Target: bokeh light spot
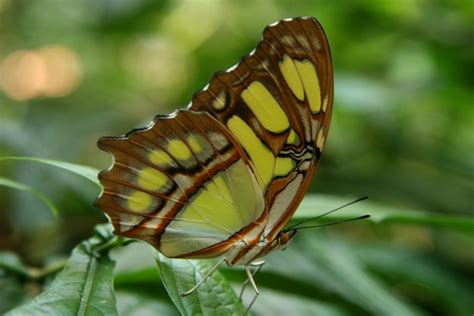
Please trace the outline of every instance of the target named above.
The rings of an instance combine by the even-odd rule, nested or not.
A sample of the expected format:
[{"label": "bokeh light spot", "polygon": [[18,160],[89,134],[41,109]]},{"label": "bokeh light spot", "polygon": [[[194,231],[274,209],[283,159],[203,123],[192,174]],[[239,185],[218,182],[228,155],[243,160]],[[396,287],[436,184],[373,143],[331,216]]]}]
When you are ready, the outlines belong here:
[{"label": "bokeh light spot", "polygon": [[38,50],[17,50],[5,57],[0,64],[0,88],[4,91],[6,95],[15,100],[26,100],[41,97],[59,97],[67,95],[73,91],[79,84],[82,76],[82,68],[80,60],[77,54],[69,48],[59,45],[43,47]]},{"label": "bokeh light spot", "polygon": [[179,93],[185,85],[194,69],[192,57],[183,53],[177,43],[158,36],[149,36],[137,39],[129,43],[125,49],[122,61],[125,69],[141,83],[141,88],[146,90],[159,92],[161,98],[167,98],[173,93]]}]

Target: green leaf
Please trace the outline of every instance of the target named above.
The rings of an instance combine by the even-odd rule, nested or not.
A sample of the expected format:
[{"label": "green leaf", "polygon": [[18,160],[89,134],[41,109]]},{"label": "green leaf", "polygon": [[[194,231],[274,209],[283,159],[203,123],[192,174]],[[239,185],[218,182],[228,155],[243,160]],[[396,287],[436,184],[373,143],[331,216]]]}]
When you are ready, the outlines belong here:
[{"label": "green leaf", "polygon": [[[326,221],[342,220],[356,217],[361,215],[370,214],[368,220],[374,223],[397,223],[418,224],[449,229],[466,232],[474,235],[474,217],[464,216],[435,212],[397,208],[370,201],[363,201],[318,219],[320,221]],[[350,202],[353,198],[342,199],[344,198],[325,195],[318,195],[310,194],[305,196],[295,215],[291,221],[294,222],[314,217]]]},{"label": "green leaf", "polygon": [[100,238],[94,237],[79,244],[73,251],[63,270],[59,274],[48,288],[41,294],[26,304],[18,307],[8,313],[9,316],[20,315],[109,315],[117,315],[117,311],[115,305],[115,295],[113,289],[113,271],[115,264],[107,255],[100,255],[94,250],[103,246],[104,240]]},{"label": "green leaf", "polygon": [[[280,251],[270,255],[266,259],[265,272],[273,271],[275,274],[298,281],[302,287],[315,287],[320,291],[333,298],[335,294],[340,296],[339,302],[346,301],[359,306],[369,314],[378,315],[418,315],[422,314],[418,309],[408,304],[393,294],[382,282],[367,271],[364,264],[352,250],[341,242],[328,237],[324,237],[322,233],[314,233],[301,232],[284,252]],[[292,288],[287,290],[292,293]]]},{"label": "green leaf", "polygon": [[336,316],[344,316],[348,314],[339,308],[335,303],[331,304],[314,298],[311,299],[289,293],[281,292],[273,290],[270,288],[260,287],[260,294],[252,309],[255,315],[261,315],[283,316],[292,315],[313,315]]},{"label": "green leaf", "polygon": [[164,285],[170,297],[182,315],[195,315],[199,314],[204,315],[242,315],[245,310],[243,306],[232,289],[230,285],[224,278],[219,271],[216,271],[191,294],[183,298],[181,294],[192,288],[214,266],[215,262],[210,260],[198,260],[168,259],[156,251],[156,259]]},{"label": "green leaf", "polygon": [[18,190],[27,192],[33,195],[40,200],[49,208],[51,212],[54,216],[58,216],[59,212],[58,210],[49,198],[40,192],[29,186],[13,180],[1,177],[0,178],[0,186],[3,186]]},{"label": "green leaf", "polygon": [[120,315],[134,316],[135,315],[139,316],[148,315],[165,315],[169,316],[176,315],[180,315],[174,306],[170,301],[166,302],[161,299],[156,297],[156,293],[150,292],[146,293],[144,291],[137,289],[131,290],[117,290],[117,307]]},{"label": "green leaf", "polygon": [[455,269],[451,269],[447,264],[435,260],[435,256],[429,256],[404,249],[399,249],[395,247],[379,246],[375,246],[366,244],[357,250],[362,260],[374,271],[383,276],[388,280],[392,287],[403,285],[409,285],[409,289],[416,293],[415,297],[422,297],[423,303],[431,306],[431,311],[435,305],[438,310],[444,310],[446,315],[469,315],[474,309],[474,287],[470,281],[461,275]]},{"label": "green leaf", "polygon": [[23,263],[18,255],[10,251],[0,251],[0,269],[7,271],[13,272],[15,274],[25,278],[29,276],[28,267]]},{"label": "green leaf", "polygon": [[31,161],[46,164],[52,166],[69,171],[85,178],[89,180],[95,184],[100,187],[100,184],[97,177],[99,171],[97,169],[90,167],[72,163],[54,160],[41,158],[29,157],[0,157],[0,161],[5,160]]}]

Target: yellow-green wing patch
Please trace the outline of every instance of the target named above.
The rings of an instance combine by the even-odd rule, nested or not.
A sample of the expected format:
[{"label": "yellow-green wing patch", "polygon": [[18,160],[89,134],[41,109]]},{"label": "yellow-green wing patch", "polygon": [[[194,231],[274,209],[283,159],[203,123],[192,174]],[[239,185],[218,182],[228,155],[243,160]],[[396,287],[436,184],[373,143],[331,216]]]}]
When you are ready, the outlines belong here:
[{"label": "yellow-green wing patch", "polygon": [[171,117],[156,118],[152,125],[144,129],[133,131],[124,137],[114,138],[102,138],[99,143],[101,148],[113,154],[115,164],[108,170],[99,175],[104,190],[95,204],[106,212],[111,219],[117,234],[144,240],[153,244],[169,257],[182,256],[225,240],[261,216],[264,209],[263,196],[255,176],[249,167],[247,158],[229,132],[217,121],[207,114],[184,111],[180,111]]}]

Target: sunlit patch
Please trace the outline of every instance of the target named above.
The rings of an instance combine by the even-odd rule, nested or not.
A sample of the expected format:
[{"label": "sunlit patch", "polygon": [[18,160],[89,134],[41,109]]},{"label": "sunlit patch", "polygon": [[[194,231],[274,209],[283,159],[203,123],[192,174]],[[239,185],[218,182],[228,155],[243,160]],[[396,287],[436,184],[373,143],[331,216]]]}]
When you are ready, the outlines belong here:
[{"label": "sunlit patch", "polygon": [[152,191],[156,191],[166,189],[170,186],[170,179],[164,174],[160,171],[156,169],[152,168],[145,168],[140,171],[137,182],[139,186],[147,190]]},{"label": "sunlit patch", "polygon": [[212,102],[212,107],[218,110],[221,110],[225,108],[226,104],[226,93],[223,89],[218,95]]},{"label": "sunlit patch", "polygon": [[177,94],[181,93],[183,87],[185,87],[194,70],[194,59],[183,50],[182,42],[173,37],[157,36],[150,34],[141,34],[130,38],[124,42],[120,60],[122,66],[129,76],[138,82],[140,89],[147,91],[154,96],[158,95],[161,100],[168,100]]},{"label": "sunlit patch", "polygon": [[190,158],[192,154],[188,147],[184,142],[180,140],[175,139],[168,142],[167,148],[170,154],[174,157],[179,160],[186,160]]},{"label": "sunlit patch", "polygon": [[257,81],[253,81],[241,94],[242,98],[252,111],[265,129],[275,133],[280,133],[288,129],[289,125],[288,119],[285,113],[273,96],[261,82]]},{"label": "sunlit patch", "polygon": [[299,100],[304,101],[304,91],[302,83],[299,75],[293,60],[285,53],[283,60],[279,62],[279,67],[282,74],[287,84],[293,93]]},{"label": "sunlit patch", "polygon": [[[161,36],[154,37],[163,37],[171,39],[179,43],[181,49],[189,53],[200,47],[210,37],[219,29],[223,10],[226,10],[223,3],[217,2],[212,4],[212,9],[206,1],[184,1],[174,3],[160,20],[160,24],[158,28]],[[201,21],[201,23],[190,23],[190,21]],[[182,40],[186,37],[186,41]]]},{"label": "sunlit patch", "polygon": [[272,176],[274,163],[275,159],[272,153],[260,140],[256,135],[250,126],[245,123],[239,116],[232,116],[227,123],[228,127],[245,149],[256,168],[261,179],[259,179],[262,188],[265,188],[271,180]]},{"label": "sunlit patch", "polygon": [[151,196],[148,194],[144,192],[140,191],[135,191],[128,196],[127,201],[128,207],[131,211],[138,212],[143,212],[149,210],[153,204],[153,200]]},{"label": "sunlit patch", "polygon": [[275,176],[285,176],[291,172],[295,167],[296,165],[295,161],[291,158],[285,157],[277,157],[276,160],[275,166],[275,170],[274,172]]},{"label": "sunlit patch", "polygon": [[197,154],[201,153],[203,149],[199,142],[198,141],[195,135],[189,135],[187,140],[190,147],[191,147],[192,151],[196,153]]},{"label": "sunlit patch", "polygon": [[161,150],[153,150],[153,151],[149,153],[148,157],[150,161],[154,164],[159,165],[165,165],[169,164],[173,162],[173,159],[165,152]]},{"label": "sunlit patch", "polygon": [[289,134],[287,139],[286,143],[294,145],[298,145],[300,142],[300,140],[298,136],[294,130],[292,129]]},{"label": "sunlit patch", "polygon": [[303,83],[304,88],[309,105],[312,113],[318,113],[321,108],[321,96],[319,82],[316,71],[312,62],[308,60],[301,61],[295,61],[295,65],[298,71],[300,77]]}]

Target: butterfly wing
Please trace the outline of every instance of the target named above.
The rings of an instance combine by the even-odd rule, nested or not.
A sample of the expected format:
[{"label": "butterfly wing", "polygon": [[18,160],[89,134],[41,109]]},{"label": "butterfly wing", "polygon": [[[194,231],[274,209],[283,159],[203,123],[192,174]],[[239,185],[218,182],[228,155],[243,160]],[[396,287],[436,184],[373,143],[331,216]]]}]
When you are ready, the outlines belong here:
[{"label": "butterfly wing", "polygon": [[[304,195],[318,164],[328,130],[332,108],[333,82],[329,49],[321,25],[311,17],[281,21],[266,28],[261,41],[254,51],[233,68],[215,75],[207,87],[195,95],[189,108],[170,116],[158,117],[146,128],[132,131],[124,137],[100,139],[99,147],[113,154],[115,161],[110,170],[101,173],[99,177],[104,189],[95,204],[109,215],[117,234],[144,240],[152,244],[168,257],[205,257],[217,256],[227,251],[238,241],[244,240],[249,249],[259,241],[262,232],[270,243],[293,214]],[[235,261],[245,255],[245,248],[235,256]]]},{"label": "butterfly wing", "polygon": [[243,228],[251,229],[260,224],[266,217],[263,195],[255,176],[250,168],[248,158],[224,126],[208,114],[185,111],[179,111],[175,114],[167,117],[157,117],[151,125],[143,129],[134,130],[124,137],[104,137],[99,142],[99,147],[113,154],[114,162],[110,170],[100,173],[99,178],[104,189],[101,195],[96,202],[97,207],[105,211],[110,218],[118,235],[142,239],[152,244],[168,257],[196,257],[217,256],[231,247],[236,233],[244,233]]},{"label": "butterfly wing", "polygon": [[320,24],[313,18],[296,18],[282,21],[267,27],[264,31],[262,39],[254,51],[242,59],[240,63],[224,72],[216,73],[207,86],[194,95],[190,107],[191,111],[204,111],[212,115],[229,129],[243,148],[257,177],[260,186],[265,196],[265,202],[269,207],[269,217],[264,236],[271,241],[290,219],[303,197],[317,168],[327,135],[332,111],[333,91],[333,80],[331,59],[327,40]]}]

